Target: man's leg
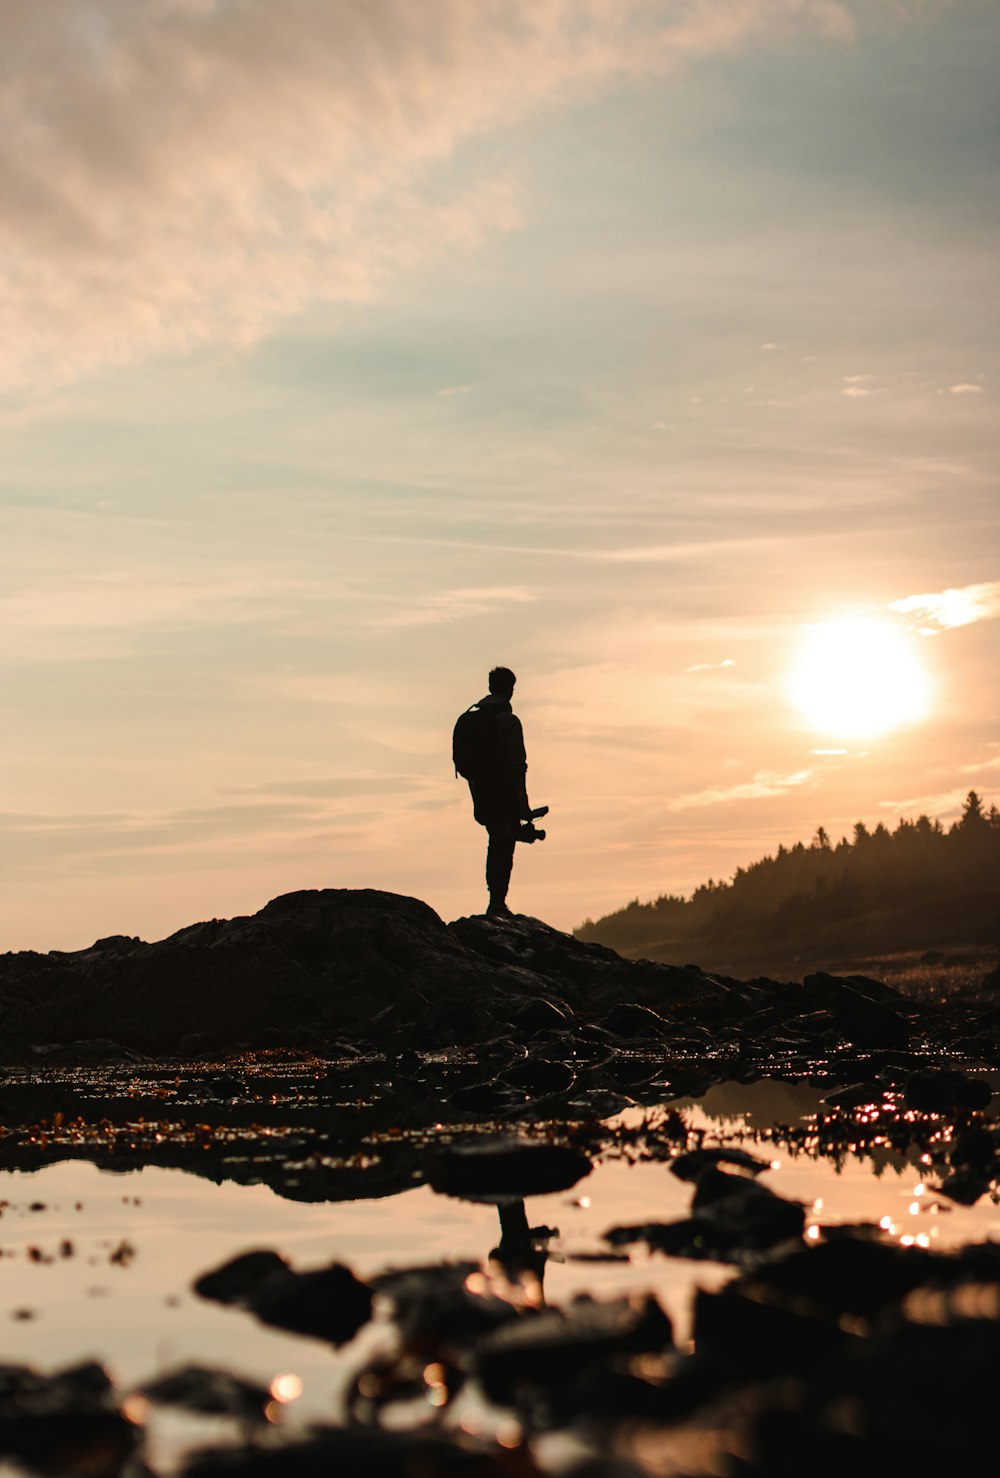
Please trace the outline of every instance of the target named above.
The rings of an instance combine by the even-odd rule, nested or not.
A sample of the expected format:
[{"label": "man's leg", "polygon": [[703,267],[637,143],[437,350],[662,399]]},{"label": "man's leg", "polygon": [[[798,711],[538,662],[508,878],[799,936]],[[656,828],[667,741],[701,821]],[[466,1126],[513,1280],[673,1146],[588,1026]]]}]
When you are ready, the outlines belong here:
[{"label": "man's leg", "polygon": [[490,896],[489,913],[502,914],[509,911],[506,907],[506,898],[509,885],[516,842],[516,832],[514,823],[506,821],[488,826],[489,839],[486,862],[486,881]]}]

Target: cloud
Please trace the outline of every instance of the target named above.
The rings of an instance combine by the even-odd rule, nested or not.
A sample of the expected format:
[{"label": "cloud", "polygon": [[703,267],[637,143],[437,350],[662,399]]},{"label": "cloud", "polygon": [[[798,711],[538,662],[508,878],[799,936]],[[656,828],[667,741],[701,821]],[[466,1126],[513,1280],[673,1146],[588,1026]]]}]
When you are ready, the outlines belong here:
[{"label": "cloud", "polygon": [[950,588],[938,593],[911,596],[888,604],[888,609],[907,615],[913,615],[919,620],[939,629],[953,629],[1000,616],[1000,581],[992,581],[956,588]]},{"label": "cloud", "polygon": [[955,395],[977,395],[983,393],[983,387],[978,384],[962,382],[949,387],[949,393]]},{"label": "cloud", "polygon": [[813,770],[802,770],[786,775],[765,771],[756,772],[751,781],[725,788],[713,787],[689,794],[675,797],[667,801],[666,808],[669,812],[677,812],[729,803],[737,801],[764,799],[783,795],[807,785],[813,778]]},{"label": "cloud", "polygon": [[925,815],[933,819],[947,820],[958,815],[968,792],[964,789],[955,789],[947,791],[923,794],[896,800],[882,800],[878,802],[879,808],[909,818],[919,815]]},{"label": "cloud", "polygon": [[[539,108],[582,96],[618,77],[661,74],[679,61],[806,30],[844,43],[855,29],[850,8],[833,0],[705,0],[687,5],[654,0],[407,0],[226,0],[46,0],[45,4],[0,6],[0,387],[45,385],[158,352],[182,352],[213,344],[245,346],[314,303],[370,299],[393,274],[517,228],[523,215],[516,180],[503,167],[465,176],[455,164],[460,147]],[[876,8],[892,14],[896,0],[881,0]]]},{"label": "cloud", "polygon": [[841,389],[841,394],[846,397],[857,398],[867,397],[871,393],[869,389],[861,385],[855,384],[850,384]]},{"label": "cloud", "polygon": [[709,671],[713,671],[730,668],[736,665],[734,659],[724,659],[717,663],[698,663],[690,666],[684,669],[686,673],[696,673]]},{"label": "cloud", "polygon": [[381,626],[402,627],[441,624],[489,614],[508,605],[526,604],[539,599],[535,592],[524,587],[480,587],[482,588],[455,589],[432,595],[420,604],[376,619],[375,624]]},{"label": "cloud", "polygon": [[292,796],[310,799],[352,798],[361,795],[396,795],[420,789],[424,782],[414,775],[352,775],[298,780],[283,780],[225,787],[221,787],[221,793],[260,796]]}]

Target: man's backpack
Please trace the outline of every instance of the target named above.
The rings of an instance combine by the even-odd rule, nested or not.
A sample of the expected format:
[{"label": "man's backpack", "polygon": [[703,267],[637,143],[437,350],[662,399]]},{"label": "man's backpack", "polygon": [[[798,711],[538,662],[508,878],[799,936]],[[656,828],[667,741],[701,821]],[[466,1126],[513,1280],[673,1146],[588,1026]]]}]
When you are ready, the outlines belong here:
[{"label": "man's backpack", "polygon": [[497,714],[490,709],[474,705],[458,717],[453,732],[453,760],[456,774],[470,781],[479,781],[498,772],[500,767],[502,739],[497,721]]}]

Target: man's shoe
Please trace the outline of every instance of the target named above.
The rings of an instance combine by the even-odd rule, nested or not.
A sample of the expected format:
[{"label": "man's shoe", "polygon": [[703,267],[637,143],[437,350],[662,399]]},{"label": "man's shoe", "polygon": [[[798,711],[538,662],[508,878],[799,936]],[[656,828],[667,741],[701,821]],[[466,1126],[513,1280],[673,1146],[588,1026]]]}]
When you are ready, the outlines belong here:
[{"label": "man's shoe", "polygon": [[486,911],[486,917],[495,918],[505,918],[509,919],[515,917],[513,913],[507,906],[505,902],[495,902],[491,900]]}]

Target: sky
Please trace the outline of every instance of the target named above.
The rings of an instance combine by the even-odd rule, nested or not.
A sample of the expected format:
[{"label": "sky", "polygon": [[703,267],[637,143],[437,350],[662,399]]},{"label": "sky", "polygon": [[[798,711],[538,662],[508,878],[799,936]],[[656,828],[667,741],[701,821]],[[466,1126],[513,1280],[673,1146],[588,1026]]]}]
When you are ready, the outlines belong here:
[{"label": "sky", "polygon": [[547,841],[518,849],[510,905],[565,929],[639,898],[688,891],[795,840],[926,812],[950,822],[969,788],[1000,802],[1000,500],[998,496],[999,8],[990,0],[335,0],[52,0],[0,9],[0,841],[0,949],[77,949],[113,933],[158,938],[194,920],[249,913],[298,888],[373,887],[422,897],[446,919],[482,910],[484,836],[451,766],[451,726],[499,663],[516,671],[532,804],[550,804]]}]

